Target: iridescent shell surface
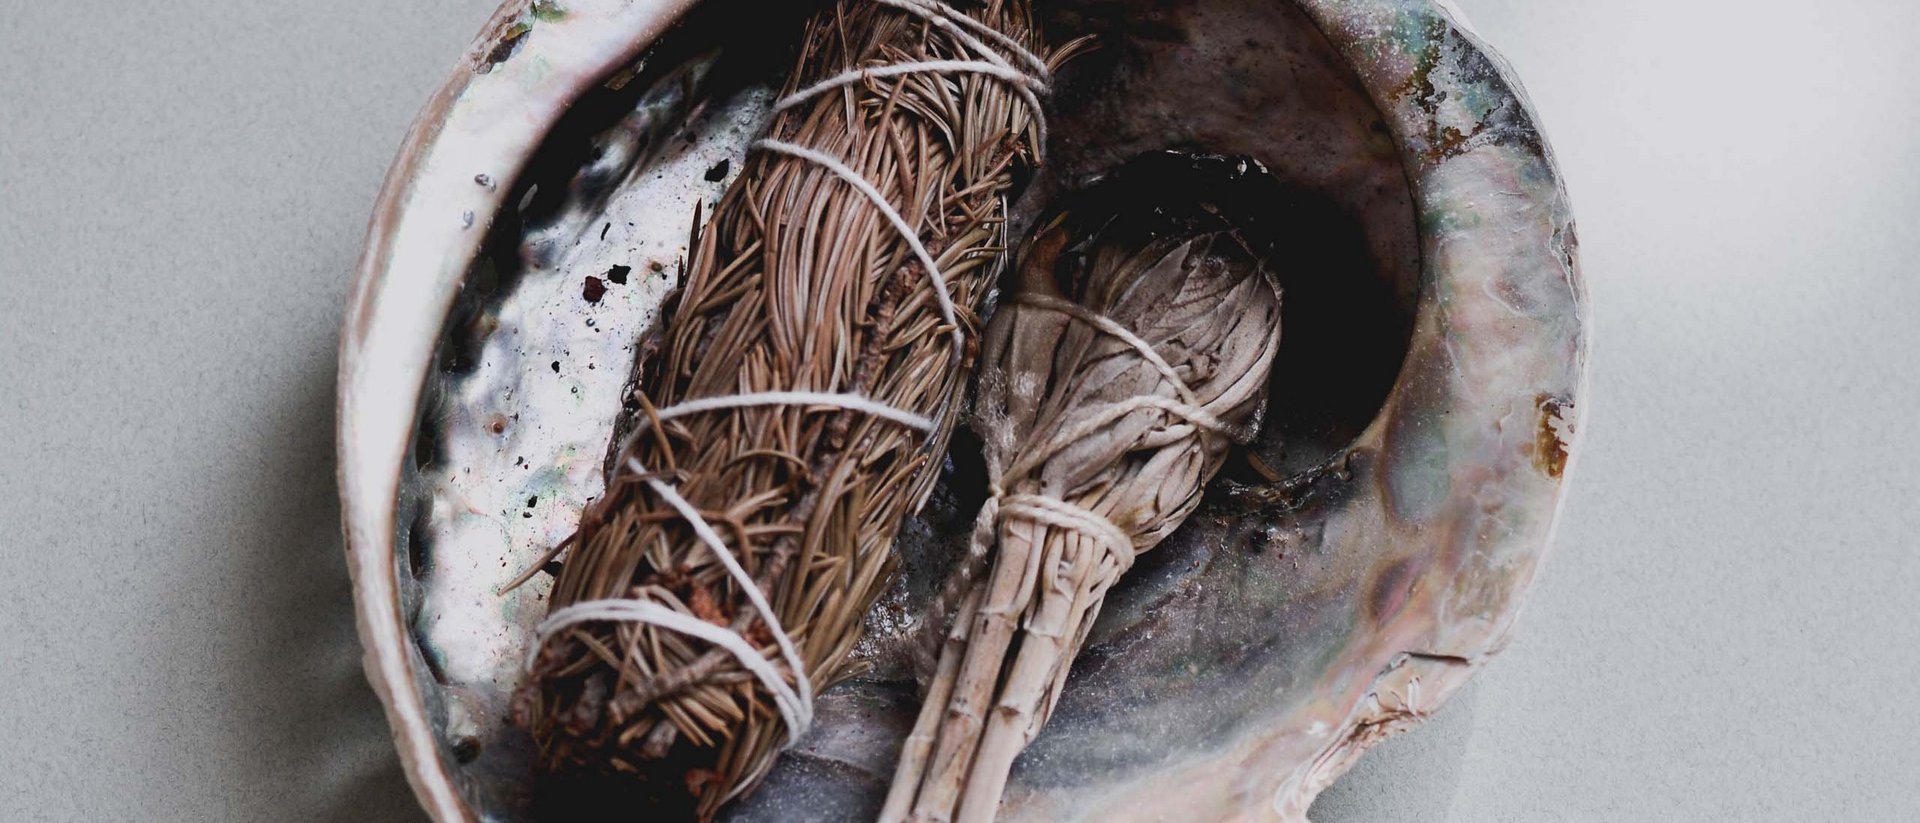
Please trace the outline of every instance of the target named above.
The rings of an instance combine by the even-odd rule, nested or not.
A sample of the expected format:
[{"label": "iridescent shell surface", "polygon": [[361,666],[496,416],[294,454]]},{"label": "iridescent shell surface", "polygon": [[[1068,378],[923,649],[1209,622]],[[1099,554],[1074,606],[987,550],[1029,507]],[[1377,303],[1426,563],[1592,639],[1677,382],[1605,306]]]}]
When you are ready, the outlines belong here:
[{"label": "iridescent shell surface", "polygon": [[[1502,648],[1552,535],[1584,402],[1585,314],[1572,218],[1549,151],[1512,73],[1444,5],[1427,0],[1049,0],[1038,4],[1050,35],[1100,34],[1102,48],[1060,71],[1049,163],[1015,207],[1016,225],[1144,151],[1175,150],[1252,155],[1285,185],[1301,256],[1285,275],[1289,316],[1267,427],[1252,454],[1265,471],[1230,470],[1186,528],[1146,558],[1111,597],[1052,721],[1018,765],[1000,815],[1006,820],[1302,820],[1314,797],[1375,741],[1421,722]],[[533,783],[525,740],[504,713],[546,592],[543,581],[503,596],[495,589],[570,530],[599,486],[636,346],[673,284],[697,203],[710,205],[731,179],[764,115],[799,29],[748,0],[518,0],[501,9],[409,134],[376,208],[341,344],[340,483],[366,665],[421,803],[437,820],[527,820]],[[939,493],[901,541],[904,578],[869,619],[870,675],[822,695],[820,723],[733,817],[743,820],[846,820],[872,815],[915,707],[906,645],[979,495],[959,452]]]}]

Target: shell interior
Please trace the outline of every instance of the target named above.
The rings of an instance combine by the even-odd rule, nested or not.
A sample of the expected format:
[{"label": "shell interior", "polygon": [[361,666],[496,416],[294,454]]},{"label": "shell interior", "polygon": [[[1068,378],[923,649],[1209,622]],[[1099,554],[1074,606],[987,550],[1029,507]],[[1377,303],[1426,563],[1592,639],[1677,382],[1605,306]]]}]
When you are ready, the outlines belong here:
[{"label": "shell interior", "polygon": [[[1166,151],[1251,156],[1272,174],[1272,224],[1283,228],[1284,339],[1261,436],[1210,490],[1207,505],[1112,592],[1052,721],[1017,767],[1002,814],[1014,820],[1227,819],[1270,808],[1290,820],[1368,744],[1424,716],[1499,647],[1551,530],[1584,366],[1584,335],[1570,219],[1547,153],[1505,72],[1428,1],[1046,0],[1040,10],[1051,43],[1093,33],[1101,45],[1057,72],[1047,160],[1013,210],[1009,234],[1139,156]],[[439,762],[474,816],[532,820],[538,793],[528,738],[510,723],[509,708],[551,577],[502,594],[499,588],[572,532],[583,507],[598,494],[632,383],[634,355],[676,281],[694,223],[736,177],[792,59],[806,5],[708,0],[577,99],[512,180],[476,173],[473,185],[505,189],[500,213],[476,218],[487,232],[441,332],[401,476],[393,555],[407,636]],[[916,706],[907,646],[981,499],[976,443],[959,435],[931,504],[903,530],[901,579],[869,617],[866,676],[822,695],[820,725],[733,814],[739,820],[841,820],[872,815]],[[523,38],[541,36],[534,3],[530,28],[497,32],[478,71],[516,59]]]}]

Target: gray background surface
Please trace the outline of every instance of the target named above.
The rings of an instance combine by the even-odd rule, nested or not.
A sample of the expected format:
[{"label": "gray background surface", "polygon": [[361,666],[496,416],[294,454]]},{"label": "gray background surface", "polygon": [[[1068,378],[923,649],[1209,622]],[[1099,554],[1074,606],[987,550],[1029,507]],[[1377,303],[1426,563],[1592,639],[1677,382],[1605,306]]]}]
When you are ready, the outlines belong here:
[{"label": "gray background surface", "polygon": [[[1388,744],[1319,804],[1317,821],[1890,821],[1911,819],[1920,800],[1920,639],[1920,441],[1909,418],[1919,405],[1920,221],[1920,8],[1902,0],[1791,3],[1762,0],[1459,0],[1522,73],[1557,150],[1578,212],[1597,326],[1591,416],[1559,542],[1509,653],[1427,730]],[[12,820],[417,820],[358,665],[332,485],[331,410],[336,324],[370,204],[405,127],[493,6],[493,0],[370,3],[0,2],[0,596],[0,818]]]}]

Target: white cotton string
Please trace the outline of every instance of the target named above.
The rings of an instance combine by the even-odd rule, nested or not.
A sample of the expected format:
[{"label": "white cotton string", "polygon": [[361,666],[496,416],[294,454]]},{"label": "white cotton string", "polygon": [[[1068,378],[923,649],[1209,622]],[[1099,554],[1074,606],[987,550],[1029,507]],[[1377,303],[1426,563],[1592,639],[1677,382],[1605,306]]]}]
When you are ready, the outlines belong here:
[{"label": "white cotton string", "polygon": [[[1024,452],[1005,474],[1019,476],[1126,415],[1144,409],[1158,409],[1197,429],[1218,432],[1228,428],[1224,422],[1198,405],[1197,396],[1149,343],[1112,319],[1074,303],[1051,296],[1023,293],[1015,298],[1016,303],[1057,312],[1085,323],[1127,344],[1149,362],[1180,396],[1181,400],[1141,395],[1097,408],[1034,449]],[[1122,571],[1131,566],[1135,549],[1130,536],[1103,515],[1054,497],[1030,494],[1008,495],[996,485],[988,505],[998,508],[991,516],[997,521],[1012,516],[1086,534],[1108,548]]]},{"label": "white cotton string", "polygon": [[[736,632],[648,601],[628,597],[577,602],[552,613],[536,630],[537,640],[526,663],[530,670],[539,647],[564,630],[585,622],[622,621],[648,624],[707,641],[731,654],[766,687],[789,730],[787,747],[798,741],[810,727],[813,715],[813,691],[799,652],[763,593],[708,521],[673,486],[648,477],[647,486],[682,517],[723,566],[761,616],[795,679],[795,686],[789,686],[769,660]],[[936,427],[932,420],[856,394],[797,391],[772,391],[692,400],[654,411],[653,419],[668,420],[706,411],[775,405],[836,407],[861,412],[930,433]],[[644,478],[651,472],[635,458],[629,458],[625,467]]]},{"label": "white cotton string", "polygon": [[1043,81],[1002,63],[974,60],[931,60],[907,62],[849,70],[786,96],[775,103],[773,110],[779,112],[808,101],[830,91],[868,79],[892,77],[918,73],[973,73],[991,76],[1020,87],[1044,91],[1046,87]]},{"label": "white cotton string", "polygon": [[1131,536],[1106,517],[1090,510],[1055,498],[1042,495],[1020,494],[1001,498],[997,517],[1002,520],[1014,517],[1080,533],[1092,538],[1115,558],[1120,571],[1124,571],[1131,566],[1135,555],[1135,545]]},{"label": "white cotton string", "polygon": [[1045,89],[1049,84],[1050,69],[1045,61],[1010,36],[953,9],[939,0],[874,0],[881,4],[920,16],[930,24],[947,32],[985,60],[1011,70],[1011,64],[996,51],[973,34],[977,33],[990,39],[1012,53],[1028,66],[1031,72],[1029,82],[1016,85],[1016,91],[1028,106],[1035,123],[1038,145],[1035,151],[1043,153],[1048,139],[1048,127],[1035,88]]},{"label": "white cotton string", "polygon": [[1141,396],[1100,407],[1078,421],[1073,428],[1063,431],[1037,448],[1023,454],[1007,472],[1010,476],[1021,474],[1075,443],[1128,414],[1145,409],[1159,409],[1199,429],[1216,432],[1229,432],[1228,425],[1198,405],[1196,396],[1175,371],[1146,341],[1111,319],[1072,302],[1049,296],[1022,293],[1015,302],[1057,312],[1087,323],[1125,343],[1150,363],[1175,389],[1182,399],[1176,400],[1161,397]]},{"label": "white cotton string", "polygon": [[[947,32],[983,58],[999,65],[1011,68],[1007,60],[967,30],[972,30],[993,40],[1014,54],[1029,66],[1038,85],[1043,88],[1049,85],[1050,70],[1045,61],[1006,34],[955,10],[939,0],[875,0],[882,4],[921,16],[930,24]],[[1034,89],[1028,85],[1016,86],[1016,91],[1028,106],[1035,123],[1038,145],[1035,152],[1043,153],[1048,140],[1048,129],[1043,110]]]},{"label": "white cotton string", "polygon": [[[535,629],[538,643],[543,644],[556,635],[578,624],[589,622],[629,622],[649,624],[706,641],[731,653],[747,671],[756,677],[774,697],[775,706],[790,730],[789,746],[810,723],[811,705],[790,687],[771,663],[739,635],[728,629],[648,601],[632,599],[606,599],[575,603],[553,613]],[[806,678],[801,674],[801,683],[806,684]],[[537,654],[539,644],[532,649]]]},{"label": "white cotton string", "polygon": [[[1062,451],[1088,437],[1128,414],[1144,409],[1158,409],[1183,420],[1194,428],[1220,432],[1227,427],[1213,415],[1199,407],[1167,398],[1138,396],[1128,400],[1099,407],[1090,415],[1079,420],[1072,428],[1062,431],[1036,448],[1023,454],[1007,471],[1007,475],[1020,476]],[[1036,514],[1045,513],[1058,519],[1042,521],[1094,535],[1111,545],[1113,534],[1126,534],[1104,517],[1055,498],[1025,495],[1007,496],[997,488],[993,496],[1000,500],[1001,516],[1005,516],[1011,501],[1018,498],[1027,500],[1029,505],[1016,508],[1016,512],[1033,519],[1040,519]],[[1051,508],[1033,501],[1049,501],[1074,510],[1070,513],[1060,508]],[[1130,538],[1124,545],[1131,547]]]},{"label": "white cotton string", "polygon": [[926,271],[929,280],[932,284],[942,318],[950,326],[954,344],[954,357],[959,358],[963,352],[964,340],[953,301],[937,264],[915,231],[898,211],[873,184],[835,157],[809,148],[774,139],[762,139],[752,145],[756,148],[794,157],[817,164],[838,176],[865,196],[897,230]]},{"label": "white cotton string", "polygon": [[[950,20],[994,41],[1024,61],[1035,74],[1044,75],[1049,72],[1049,67],[1045,61],[1010,36],[956,10],[937,0],[875,0],[880,4],[915,13],[939,25],[941,20]],[[998,55],[975,39],[962,35],[963,41],[976,50],[985,54],[994,54],[988,59],[998,59]]]},{"label": "white cotton string", "polygon": [[[933,419],[897,408],[858,394],[803,391],[767,391],[693,399],[654,411],[652,418],[666,421],[702,412],[726,409],[772,406],[826,406],[859,412],[900,424],[925,433],[934,432],[936,425]],[[623,441],[620,452],[625,453],[634,441],[650,428],[651,419],[642,415]]]},{"label": "white cotton string", "polygon": [[1215,432],[1227,432],[1229,427],[1205,409],[1168,398],[1145,396],[1136,396],[1127,400],[1098,407],[1090,414],[1080,419],[1073,427],[1062,432],[1039,447],[1024,454],[1009,470],[1009,474],[1021,474],[1123,417],[1136,411],[1157,409],[1183,421],[1183,425],[1190,425],[1198,429]]},{"label": "white cotton string", "polygon": [[[736,582],[763,619],[795,679],[795,686],[789,686],[766,657],[734,631],[647,601],[629,598],[604,599],[574,603],[550,615],[536,630],[541,644],[571,626],[590,621],[628,621],[649,624],[708,641],[729,652],[769,690],[789,732],[786,747],[795,744],[810,727],[813,715],[812,686],[796,647],[762,592],[703,516],[670,485],[648,478],[649,487],[680,514]],[[643,476],[650,472],[635,459],[629,458],[627,468]]]},{"label": "white cotton string", "polygon": [[1078,304],[1052,296],[1023,292],[1015,299],[1018,303],[1057,312],[1087,323],[1132,347],[1156,369],[1167,380],[1186,403],[1197,404],[1197,398],[1175,371],[1157,352],[1150,344],[1129,330],[1104,315],[1089,310]]},{"label": "white cotton string", "polygon": [[[778,113],[832,90],[870,78],[900,76],[916,73],[979,73],[1010,82],[1027,105],[1039,135],[1036,151],[1043,151],[1047,138],[1046,123],[1037,92],[1048,88],[1048,67],[1044,60],[1006,34],[954,10],[938,0],[874,0],[881,4],[914,14],[955,37],[983,59],[915,61],[884,66],[852,69],[787,95],[773,105]],[[865,196],[898,232],[925,270],[932,285],[943,321],[949,325],[954,342],[953,357],[957,360],[964,353],[964,339],[950,291],[935,259],[898,209],[866,178],[833,155],[769,137],[755,142],[752,147],[809,161],[835,174]],[[974,34],[993,40],[1029,66],[1032,72],[1023,72]]]},{"label": "white cotton string", "polygon": [[[681,515],[737,582],[750,602],[761,614],[769,630],[795,677],[799,693],[799,723],[787,718],[790,731],[788,746],[795,742],[804,734],[812,719],[812,688],[799,654],[772,607],[751,577],[704,517],[671,486],[658,480],[648,479],[648,486]],[[630,458],[627,466],[638,474],[646,475],[649,471],[634,458]]]},{"label": "white cotton string", "polygon": [[933,420],[856,394],[797,391],[769,391],[735,395],[702,398],[686,401],[654,412],[654,417],[661,420],[669,420],[701,412],[723,409],[768,406],[829,406],[858,412],[894,422],[924,432],[932,432],[936,425]]}]

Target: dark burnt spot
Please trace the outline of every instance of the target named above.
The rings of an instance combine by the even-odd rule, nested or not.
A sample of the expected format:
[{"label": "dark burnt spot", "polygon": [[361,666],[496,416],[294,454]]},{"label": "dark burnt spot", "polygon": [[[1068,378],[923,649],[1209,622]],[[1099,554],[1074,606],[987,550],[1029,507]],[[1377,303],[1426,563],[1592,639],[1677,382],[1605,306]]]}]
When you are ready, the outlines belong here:
[{"label": "dark burnt spot", "polygon": [[452,753],[457,763],[464,765],[477,759],[482,749],[482,744],[478,738],[471,736],[462,736],[455,741],[452,748]]},{"label": "dark burnt spot", "polygon": [[1466,153],[1472,140],[1484,132],[1484,125],[1474,127],[1471,132],[1463,132],[1451,126],[1440,128],[1432,153],[1438,158],[1450,158]]},{"label": "dark burnt spot", "polygon": [[1372,449],[1355,448],[1342,452],[1314,467],[1276,482],[1249,482],[1223,471],[1218,480],[1206,490],[1203,506],[1206,513],[1234,519],[1248,519],[1252,521],[1309,521],[1347,504],[1361,485],[1353,481],[1356,476],[1371,477],[1374,455]]},{"label": "dark burnt spot", "polygon": [[1432,74],[1439,65],[1442,57],[1441,40],[1447,35],[1449,28],[1445,20],[1437,15],[1427,20],[1418,42],[1425,46],[1416,56],[1413,70],[1399,88],[1394,90],[1393,96],[1397,98],[1413,97],[1416,104],[1425,112],[1430,115],[1436,111],[1439,102],[1437,89],[1432,79]]},{"label": "dark burnt spot", "polygon": [[1569,458],[1569,446],[1574,424],[1567,414],[1572,404],[1564,398],[1542,393],[1536,399],[1536,406],[1539,412],[1534,455],[1535,466],[1550,477],[1557,478],[1562,476]]},{"label": "dark burnt spot", "polygon": [[[1487,55],[1437,14],[1427,21],[1417,40],[1421,47],[1414,56],[1414,69],[1392,95],[1397,99],[1410,101],[1425,117],[1427,123],[1419,151],[1428,163],[1439,163],[1484,145],[1520,145],[1536,156],[1544,154],[1544,143],[1518,99]],[[1442,125],[1441,107],[1454,96],[1435,80],[1439,73],[1450,87],[1464,90],[1477,89],[1494,92],[1489,98],[1498,102],[1489,110],[1467,112],[1475,122],[1469,131]]]},{"label": "dark burnt spot", "polygon": [[624,265],[613,265],[606,273],[606,279],[616,285],[625,285],[628,281],[628,277],[631,271],[631,267]]},{"label": "dark burnt spot", "polygon": [[607,290],[606,283],[598,277],[588,276],[584,281],[582,295],[587,302],[597,304],[604,296]]},{"label": "dark burnt spot", "polygon": [[1397,615],[1407,604],[1420,571],[1416,558],[1408,557],[1395,562],[1378,572],[1370,583],[1365,604],[1370,619],[1377,624],[1384,624]]},{"label": "dark burnt spot", "polygon": [[523,23],[511,26],[487,53],[480,65],[476,67],[477,73],[485,74],[490,72],[494,67],[503,63],[512,58],[526,42],[531,33],[531,28]]},{"label": "dark burnt spot", "polygon": [[730,159],[723,159],[711,167],[705,172],[704,179],[708,182],[719,182],[725,179],[730,170]]}]

